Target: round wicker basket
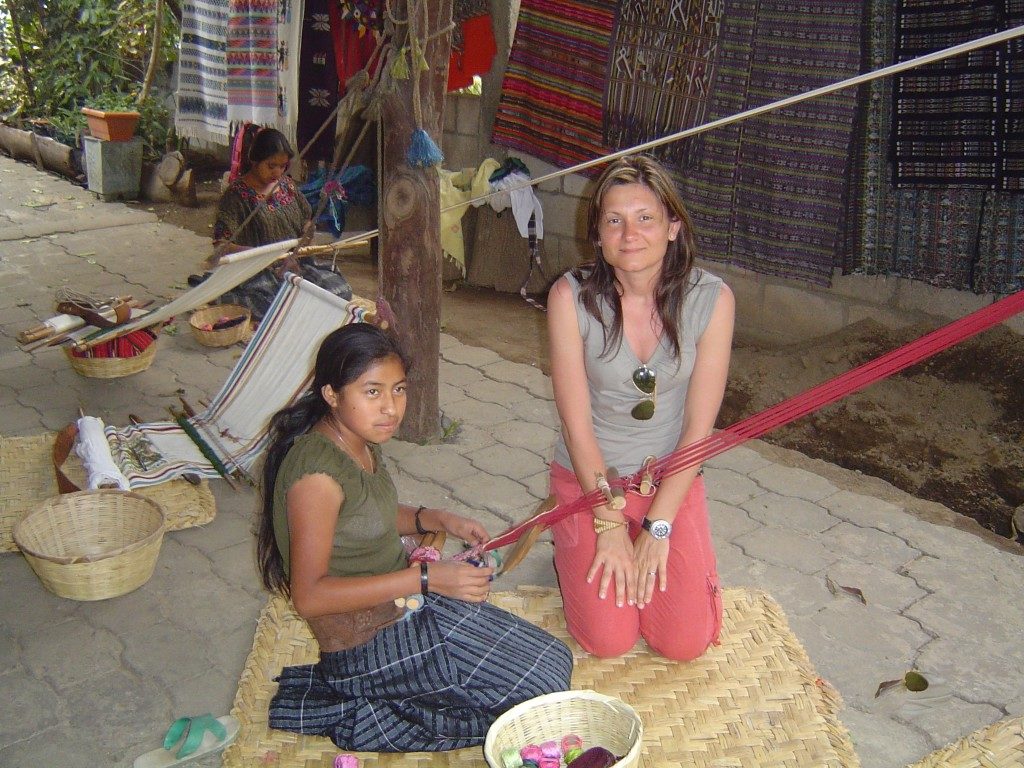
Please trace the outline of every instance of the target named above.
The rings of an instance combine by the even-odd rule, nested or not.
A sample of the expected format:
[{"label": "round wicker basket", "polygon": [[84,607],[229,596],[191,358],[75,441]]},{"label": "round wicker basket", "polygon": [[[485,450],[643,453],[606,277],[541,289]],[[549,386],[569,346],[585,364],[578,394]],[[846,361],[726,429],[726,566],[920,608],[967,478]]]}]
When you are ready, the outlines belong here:
[{"label": "round wicker basket", "polygon": [[572,690],[537,697],[514,707],[499,717],[489,728],[484,745],[484,756],[490,768],[502,768],[501,751],[510,748],[520,749],[524,746],[551,740],[558,741],[567,733],[574,733],[582,738],[584,749],[600,745],[621,758],[614,764],[615,768],[631,768],[638,765],[642,743],[643,725],[636,711],[622,700],[589,690]]},{"label": "round wicker basket", "polygon": [[136,493],[111,490],[94,490],[77,492],[50,498],[19,521],[14,527],[13,538],[46,588],[58,596],[83,601],[100,600],[126,594],[148,581],[154,570],[165,529],[164,515],[158,503]]},{"label": "round wicker basket", "polygon": [[82,376],[93,378],[116,378],[131,375],[148,369],[152,364],[156,353],[157,341],[155,338],[141,354],[129,357],[87,358],[74,356],[68,346],[63,349],[73,369]]},{"label": "round wicker basket", "polygon": [[[227,304],[212,306],[197,310],[190,316],[189,325],[197,341],[204,346],[213,347],[223,347],[230,346],[246,338],[250,330],[251,313],[249,309],[240,305]],[[219,330],[204,330],[202,326],[211,325],[221,319],[233,319],[243,317],[243,321],[229,327]]]}]

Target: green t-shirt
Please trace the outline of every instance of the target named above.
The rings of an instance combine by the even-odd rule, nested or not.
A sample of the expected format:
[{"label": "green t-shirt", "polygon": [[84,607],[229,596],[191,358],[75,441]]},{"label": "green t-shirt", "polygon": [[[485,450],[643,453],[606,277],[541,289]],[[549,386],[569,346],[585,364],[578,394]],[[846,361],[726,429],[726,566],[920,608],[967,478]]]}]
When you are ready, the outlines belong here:
[{"label": "green t-shirt", "polygon": [[331,477],[342,489],[344,497],[335,528],[328,573],[335,576],[366,576],[393,572],[407,566],[407,558],[397,528],[398,497],[396,488],[382,461],[379,446],[370,444],[377,472],[367,472],[327,437],[317,432],[311,432],[297,438],[279,468],[274,494],[274,526],[275,538],[283,558],[285,574],[290,574],[290,559],[286,496],[293,484],[307,475],[322,474]]}]

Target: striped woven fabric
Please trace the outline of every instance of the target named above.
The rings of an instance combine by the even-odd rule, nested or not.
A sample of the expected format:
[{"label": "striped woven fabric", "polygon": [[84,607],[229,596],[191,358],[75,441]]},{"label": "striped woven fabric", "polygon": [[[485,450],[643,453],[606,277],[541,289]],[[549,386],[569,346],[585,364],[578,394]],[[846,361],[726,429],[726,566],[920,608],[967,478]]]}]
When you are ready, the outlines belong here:
[{"label": "striped woven fabric", "polygon": [[278,115],[278,82],[279,60],[282,70],[287,56],[286,46],[279,49],[278,32],[278,0],[230,0],[226,45],[228,108],[229,121],[233,123],[250,122],[260,125],[276,126]]},{"label": "striped woven fabric", "polygon": [[[1006,294],[1024,289],[1024,195],[961,187],[894,187],[891,148],[894,80],[883,79],[867,84],[860,95],[854,144],[846,238],[843,248],[843,271],[893,275],[921,280],[941,287]],[[894,61],[896,7],[888,0],[870,0],[866,5],[865,66],[873,70]]]},{"label": "striped woven fabric", "polygon": [[[201,435],[207,436],[211,448],[228,468],[251,469],[265,446],[269,419],[278,410],[297,398],[309,384],[316,351],[325,336],[341,325],[362,320],[367,312],[364,303],[348,302],[294,275],[289,275],[256,332],[208,408],[189,420]],[[114,458],[134,487],[154,485],[190,472],[213,478],[220,477],[215,469],[178,425],[169,421],[117,428],[108,425],[106,432]],[[138,467],[131,457],[133,453],[147,456],[146,467]]]},{"label": "striped woven fabric", "polygon": [[523,0],[493,130],[493,143],[523,151],[562,168],[609,153],[602,140],[602,102],[616,2],[612,0],[596,0],[572,2],[561,0]]},{"label": "striped woven fabric", "polygon": [[[917,69],[896,78],[893,108],[893,177],[897,186],[945,186],[954,185],[1014,191],[1024,190],[1024,122],[1020,111],[1024,104],[1024,59],[1021,42],[1013,42],[987,48]],[[897,5],[895,55],[898,62],[999,31],[1024,17],[1024,8],[1018,0],[977,0],[968,4],[958,0],[901,0]]]},{"label": "striped woven fabric", "polygon": [[[791,107],[702,135],[695,152],[697,162],[682,181],[688,206],[698,228],[700,255],[713,260],[725,261],[762,273],[828,285],[841,240],[847,162],[852,130],[854,94],[844,92]],[[861,5],[840,0],[725,0],[708,119],[716,119],[853,76],[859,71]]]},{"label": "striped woven fabric", "polygon": [[180,45],[178,58],[179,75],[176,95],[175,130],[180,136],[225,144],[229,141],[227,103],[225,48],[228,0],[187,0],[181,4],[182,13]]}]

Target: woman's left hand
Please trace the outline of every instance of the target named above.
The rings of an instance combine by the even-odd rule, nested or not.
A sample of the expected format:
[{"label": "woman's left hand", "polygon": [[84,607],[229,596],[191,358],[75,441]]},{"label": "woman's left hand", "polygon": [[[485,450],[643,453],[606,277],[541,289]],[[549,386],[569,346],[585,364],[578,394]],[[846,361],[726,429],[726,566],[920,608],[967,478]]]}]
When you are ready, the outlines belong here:
[{"label": "woman's left hand", "polygon": [[486,530],[478,521],[450,512],[445,511],[440,513],[439,519],[445,531],[471,545],[480,545],[486,543],[490,538]]},{"label": "woman's left hand", "polygon": [[669,541],[655,539],[644,530],[637,537],[634,543],[634,561],[637,571],[637,607],[641,609],[652,601],[656,585],[664,592],[667,588],[667,569],[669,550]]}]

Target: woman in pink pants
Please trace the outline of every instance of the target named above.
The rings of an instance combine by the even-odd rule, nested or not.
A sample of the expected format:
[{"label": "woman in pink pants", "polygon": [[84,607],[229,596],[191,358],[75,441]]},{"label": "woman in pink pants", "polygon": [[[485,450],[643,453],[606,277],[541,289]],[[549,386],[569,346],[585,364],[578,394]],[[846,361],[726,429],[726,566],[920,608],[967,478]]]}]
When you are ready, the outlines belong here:
[{"label": "woman in pink pants", "polygon": [[[599,178],[589,211],[588,234],[595,247],[595,260],[560,277],[549,292],[548,315],[553,386],[562,428],[551,468],[551,491],[562,504],[593,490],[613,466],[622,476],[638,471],[648,456],[660,457],[710,435],[724,394],[732,340],[734,309],[733,294],[720,278],[694,266],[695,244],[690,220],[670,177],[660,165],[643,155],[615,160]],[[631,489],[624,510],[601,505],[554,525],[555,561],[569,631],[585,650],[599,656],[621,656],[642,636],[653,650],[670,659],[688,660],[697,657],[718,637],[721,604],[702,476],[696,466],[666,478],[646,495]]]}]

